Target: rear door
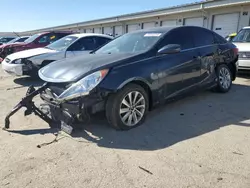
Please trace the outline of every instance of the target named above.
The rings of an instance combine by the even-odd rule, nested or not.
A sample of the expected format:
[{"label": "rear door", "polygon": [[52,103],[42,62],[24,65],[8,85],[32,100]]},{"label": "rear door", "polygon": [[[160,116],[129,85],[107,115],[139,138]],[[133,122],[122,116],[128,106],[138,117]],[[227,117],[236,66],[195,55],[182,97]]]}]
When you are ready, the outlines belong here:
[{"label": "rear door", "polygon": [[158,61],[160,61],[159,70],[159,79],[160,85],[164,86],[165,90],[165,98],[167,98],[177,94],[196,84],[200,76],[200,61],[198,58],[198,53],[194,48],[194,44],[193,39],[191,35],[186,35],[191,33],[191,28],[186,28],[178,28],[171,31],[166,35],[164,39],[161,43],[158,48],[159,49],[164,46],[170,44],[177,44],[181,45],[181,49],[182,49],[180,53],[172,54],[162,55],[158,57]]},{"label": "rear door", "polygon": [[214,73],[215,63],[215,57],[219,52],[218,46],[215,42],[213,33],[211,31],[201,28],[195,28],[192,32],[194,36],[194,40],[196,49],[201,59],[201,75],[199,79],[199,82],[207,82],[211,81],[209,80],[210,76]]}]

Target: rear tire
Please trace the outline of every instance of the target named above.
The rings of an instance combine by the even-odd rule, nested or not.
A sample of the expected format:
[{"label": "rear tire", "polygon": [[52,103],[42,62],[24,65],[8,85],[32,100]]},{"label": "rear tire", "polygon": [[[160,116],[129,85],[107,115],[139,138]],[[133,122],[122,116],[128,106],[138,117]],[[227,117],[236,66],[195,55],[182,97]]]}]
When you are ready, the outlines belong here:
[{"label": "rear tire", "polygon": [[232,75],[231,71],[227,65],[223,64],[219,66],[218,66],[216,70],[217,80],[217,85],[215,89],[217,92],[224,93],[228,92],[231,88],[232,84]]},{"label": "rear tire", "polygon": [[108,99],[106,105],[106,117],[110,125],[114,128],[120,130],[128,130],[136,127],[142,124],[145,120],[148,111],[149,105],[149,101],[147,92],[140,86],[136,84],[129,84],[122,89],[116,93],[111,95]]}]

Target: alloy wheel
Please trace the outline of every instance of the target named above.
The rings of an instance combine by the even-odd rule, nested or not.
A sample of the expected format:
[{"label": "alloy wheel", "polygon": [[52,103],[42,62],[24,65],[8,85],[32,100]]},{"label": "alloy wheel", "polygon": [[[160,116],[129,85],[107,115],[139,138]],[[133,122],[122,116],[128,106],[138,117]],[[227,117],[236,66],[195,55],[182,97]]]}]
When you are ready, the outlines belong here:
[{"label": "alloy wheel", "polygon": [[144,115],[146,106],[146,102],[144,96],[138,91],[131,91],[133,92],[129,92],[123,99],[120,106],[120,116],[123,123],[128,126],[134,126],[138,123],[140,122]]},{"label": "alloy wheel", "polygon": [[219,72],[219,80],[220,84],[223,89],[228,89],[230,87],[231,83],[231,77],[230,73],[228,69],[224,67],[222,67]]}]

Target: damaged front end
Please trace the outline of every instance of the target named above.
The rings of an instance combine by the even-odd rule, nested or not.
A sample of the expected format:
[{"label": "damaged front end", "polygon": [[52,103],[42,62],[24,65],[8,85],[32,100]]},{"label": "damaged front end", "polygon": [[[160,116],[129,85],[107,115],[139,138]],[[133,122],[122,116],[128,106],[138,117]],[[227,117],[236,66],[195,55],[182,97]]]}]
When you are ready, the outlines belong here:
[{"label": "damaged front end", "polygon": [[[26,109],[24,115],[26,116],[33,113],[45,121],[52,127],[58,127],[62,129],[65,133],[71,134],[74,128],[78,127],[84,122],[89,121],[90,115],[103,110],[105,105],[104,101],[104,97],[101,92],[94,91],[91,95],[77,96],[74,98],[72,97],[66,100],[59,99],[60,94],[63,94],[67,88],[65,84],[55,83],[45,83],[41,88],[35,89],[32,85],[28,89],[26,95],[12,110],[5,118],[5,129],[9,129],[10,125],[10,117],[16,113],[20,108],[25,107]],[[33,98],[39,94],[44,103],[37,107],[34,102]]]}]

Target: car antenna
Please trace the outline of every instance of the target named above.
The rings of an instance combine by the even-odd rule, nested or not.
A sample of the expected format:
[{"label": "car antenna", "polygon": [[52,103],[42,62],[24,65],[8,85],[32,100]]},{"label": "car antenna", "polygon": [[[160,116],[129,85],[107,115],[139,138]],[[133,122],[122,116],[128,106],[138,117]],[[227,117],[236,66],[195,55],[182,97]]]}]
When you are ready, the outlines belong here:
[{"label": "car antenna", "polygon": [[19,35],[15,32],[13,30],[13,33],[19,37],[21,36]]}]

